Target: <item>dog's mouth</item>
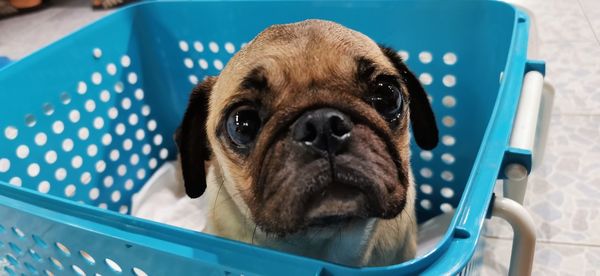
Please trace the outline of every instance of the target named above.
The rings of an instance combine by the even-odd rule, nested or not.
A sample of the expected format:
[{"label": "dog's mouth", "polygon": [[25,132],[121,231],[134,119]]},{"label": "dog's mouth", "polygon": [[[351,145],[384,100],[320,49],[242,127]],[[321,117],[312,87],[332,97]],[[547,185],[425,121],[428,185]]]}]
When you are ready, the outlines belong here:
[{"label": "dog's mouth", "polygon": [[306,207],[305,215],[306,223],[309,227],[316,226],[327,226],[347,222],[355,218],[367,218],[368,200],[364,191],[358,188],[337,182],[334,182],[329,184],[319,193],[310,198]]},{"label": "dog's mouth", "polygon": [[306,195],[308,199],[304,209],[305,224],[310,227],[315,226],[328,226],[348,222],[354,219],[363,219],[380,216],[385,212],[385,199],[378,195],[386,193],[387,188],[376,181],[364,175],[363,173],[350,168],[342,167],[338,165],[331,174],[331,177],[315,177],[322,181],[319,186],[321,189]]}]

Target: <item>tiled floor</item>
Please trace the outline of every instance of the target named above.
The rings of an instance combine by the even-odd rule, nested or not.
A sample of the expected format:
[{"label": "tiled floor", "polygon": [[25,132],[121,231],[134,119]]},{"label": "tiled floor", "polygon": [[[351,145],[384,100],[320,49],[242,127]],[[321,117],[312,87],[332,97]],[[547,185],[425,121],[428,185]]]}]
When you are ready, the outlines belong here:
[{"label": "tiled floor", "polygon": [[[537,25],[532,40],[537,51],[530,53],[530,57],[547,60],[547,77],[557,89],[556,98],[544,163],[532,175],[524,206],[531,212],[538,230],[538,238],[533,275],[600,275],[600,167],[597,163],[600,155],[600,0],[509,0],[525,7],[535,15]],[[92,12],[86,0],[54,0],[53,6],[41,12],[0,21],[0,54],[18,59],[96,19],[105,15],[111,11]],[[483,275],[502,275],[507,274],[511,243],[511,229],[505,222],[497,220],[488,221],[485,236],[486,248]]]},{"label": "tiled floor", "polygon": [[0,55],[7,56],[12,59],[19,59],[52,42],[102,17],[112,11],[92,11],[89,0],[50,0],[49,7],[39,11],[5,19],[0,19]]}]

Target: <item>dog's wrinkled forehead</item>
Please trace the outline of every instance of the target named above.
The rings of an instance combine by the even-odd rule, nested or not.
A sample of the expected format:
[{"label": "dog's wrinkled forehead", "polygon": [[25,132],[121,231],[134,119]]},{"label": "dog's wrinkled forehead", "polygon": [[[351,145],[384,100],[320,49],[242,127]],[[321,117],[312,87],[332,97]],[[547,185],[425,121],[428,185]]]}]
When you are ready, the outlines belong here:
[{"label": "dog's wrinkled forehead", "polygon": [[244,85],[249,86],[269,85],[275,91],[283,91],[298,88],[324,87],[335,84],[337,80],[347,81],[357,74],[358,60],[367,60],[376,66],[380,73],[394,74],[394,67],[383,54],[377,44],[366,36],[358,32],[351,30],[333,22],[320,20],[308,20],[298,23],[272,26],[261,33],[237,54],[230,61],[219,77],[215,89],[218,93],[216,101],[227,100],[243,89]]}]

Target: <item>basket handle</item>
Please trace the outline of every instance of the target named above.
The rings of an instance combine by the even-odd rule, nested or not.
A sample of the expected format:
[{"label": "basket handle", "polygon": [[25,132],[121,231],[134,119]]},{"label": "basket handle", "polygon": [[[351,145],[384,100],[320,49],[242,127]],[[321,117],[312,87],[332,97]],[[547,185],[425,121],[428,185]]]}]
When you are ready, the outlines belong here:
[{"label": "basket handle", "polygon": [[517,111],[504,164],[502,170],[504,177],[503,195],[521,204],[523,203],[524,198],[527,185],[528,175],[531,170],[532,166],[535,167],[541,163],[547,138],[554,95],[554,88],[548,83],[544,81],[543,68],[543,63],[539,62],[529,62],[527,66],[531,69],[525,74]]},{"label": "basket handle", "polygon": [[554,88],[548,83],[544,81],[544,62],[531,62],[527,64],[517,111],[509,144],[509,148],[506,152],[501,172],[504,176],[503,197],[493,197],[492,215],[502,218],[511,224],[514,233],[509,271],[509,275],[531,275],[532,266],[535,249],[536,234],[534,223],[529,213],[522,207],[528,181],[528,176],[531,169],[541,163],[548,133],[551,112],[554,96]]},{"label": "basket handle", "polygon": [[509,271],[508,276],[514,276],[531,275],[536,242],[536,238],[535,225],[530,215],[524,207],[520,204],[511,199],[499,197],[494,197],[492,203],[492,215],[502,218],[510,224],[514,232]]}]

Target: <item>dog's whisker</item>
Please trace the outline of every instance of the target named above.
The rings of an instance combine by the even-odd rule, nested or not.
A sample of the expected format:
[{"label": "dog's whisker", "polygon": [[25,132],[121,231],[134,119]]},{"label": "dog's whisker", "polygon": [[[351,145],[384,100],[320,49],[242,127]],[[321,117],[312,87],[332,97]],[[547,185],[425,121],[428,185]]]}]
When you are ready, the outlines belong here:
[{"label": "dog's whisker", "polygon": [[251,243],[252,244],[254,245],[254,241],[256,232],[258,227],[258,225],[255,225],[254,228],[252,236]]},{"label": "dog's whisker", "polygon": [[[226,203],[230,201],[234,201],[234,197],[240,196],[241,192],[237,192],[232,194],[227,196],[227,197],[220,200],[221,201],[217,202],[216,198],[212,208],[214,212],[215,208],[216,210],[217,205],[220,205]],[[220,187],[219,192],[221,189]],[[218,198],[218,193],[217,196]]]},{"label": "dog's whisker", "polygon": [[405,214],[408,219],[410,220],[411,224],[412,224],[416,225],[416,221],[415,223],[413,216],[411,216],[407,211],[406,213],[406,208],[404,208],[401,213],[401,214]]},{"label": "dog's whisker", "polygon": [[215,206],[216,208],[217,201],[221,190],[223,186],[225,181],[224,178],[221,178],[222,181],[221,182],[219,186],[219,188],[215,197],[215,199],[213,205],[213,215],[215,215],[214,213],[216,209]]},{"label": "dog's whisker", "polygon": [[[342,227],[338,226],[337,237],[338,235],[338,243],[336,244],[336,248],[339,248],[342,242],[342,239],[343,231]],[[336,250],[338,249],[334,250],[334,251],[336,255],[339,255],[340,250]]]},{"label": "dog's whisker", "polygon": [[[398,234],[398,236],[402,234],[402,231],[400,223],[398,219],[394,219],[395,223],[395,231],[397,236]],[[402,215],[404,212],[405,214],[404,209],[401,214],[401,217]]]},{"label": "dog's whisker", "polygon": [[318,235],[322,232],[323,228],[317,228],[317,230],[313,232],[310,236],[308,240],[308,244],[311,244],[317,236]]}]

